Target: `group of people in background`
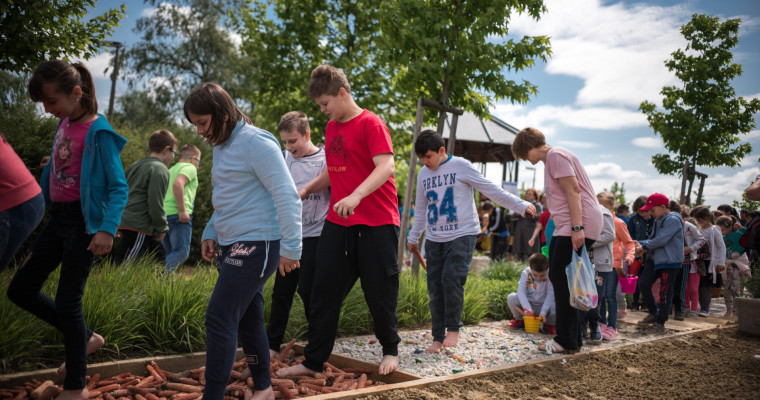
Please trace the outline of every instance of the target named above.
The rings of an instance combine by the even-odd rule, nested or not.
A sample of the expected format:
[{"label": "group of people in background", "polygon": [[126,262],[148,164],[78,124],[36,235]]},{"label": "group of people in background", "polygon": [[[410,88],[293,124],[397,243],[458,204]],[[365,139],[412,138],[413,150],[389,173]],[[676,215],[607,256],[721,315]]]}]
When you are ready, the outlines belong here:
[{"label": "group of people in background", "polygon": [[[238,342],[242,345],[253,380],[251,399],[273,399],[269,358],[278,356],[295,293],[302,298],[309,327],[303,362],[277,371],[278,377],[319,374],[333,349],[342,303],[358,278],[383,352],[377,371],[385,376],[398,368],[397,308],[400,266],[397,254],[400,217],[394,174],[394,150],[385,121],[355,103],[347,77],[334,66],[322,65],[312,71],[307,94],[329,118],[323,147],[313,145],[307,114],[296,110],[283,115],[277,128],[285,152],[274,135],[253,125],[229,94],[217,83],[204,83],[194,88],[184,103],[184,115],[214,152],[211,173],[213,213],[202,234],[201,256],[215,265],[219,273],[206,313],[207,348],[204,399],[223,400]],[[412,255],[425,248],[432,340],[427,352],[435,353],[458,344],[466,281],[475,248],[488,249],[494,261],[510,256],[530,265],[521,272],[517,292],[507,298],[515,320],[509,324],[519,328],[522,314],[540,316],[553,339],[539,346],[541,351],[576,353],[586,341],[615,340],[618,317],[627,310],[617,279],[635,259],[641,262],[638,289],[630,308],[645,308],[650,314],[639,323],[662,329],[674,301],[676,320],[692,311],[701,316],[709,315],[711,288],[723,286],[728,315],[733,314],[731,299],[741,293],[741,278],[757,258],[760,216],[720,206],[714,213],[702,205],[689,210],[656,193],[633,202],[633,215],[608,192],[596,193],[579,159],[565,148],[549,146],[540,130],[528,127],[518,133],[511,148],[516,159],[545,163],[545,193],[528,188],[523,200],[485,179],[466,159],[447,154],[442,136],[429,130],[417,134],[413,146],[423,165],[416,179],[415,218],[405,245]],[[51,156],[38,183],[1,135],[0,158],[5,162],[0,209],[0,268],[5,267],[25,238],[40,222],[46,204],[51,216],[7,288],[10,300],[62,332],[65,350],[63,400],[89,398],[85,383],[87,355],[102,347],[106,339],[86,327],[81,300],[95,257],[109,254],[118,233],[122,240],[113,254],[117,262],[132,261],[146,254],[156,254],[170,273],[188,257],[198,170],[202,153],[195,145],[180,146],[171,131],[158,130],[149,137],[149,155],[124,170],[119,155],[126,142],[98,112],[92,77],[84,65],[55,60],[42,63],[34,70],[29,85],[30,96],[61,121],[54,135]],[[582,312],[571,306],[565,265],[584,248],[593,256],[600,304]],[[268,328],[264,320],[263,284],[276,272]],[[40,291],[45,281],[57,267],[62,267],[55,300]],[[760,198],[760,179],[746,193]],[[490,200],[475,204],[475,190]]]}]

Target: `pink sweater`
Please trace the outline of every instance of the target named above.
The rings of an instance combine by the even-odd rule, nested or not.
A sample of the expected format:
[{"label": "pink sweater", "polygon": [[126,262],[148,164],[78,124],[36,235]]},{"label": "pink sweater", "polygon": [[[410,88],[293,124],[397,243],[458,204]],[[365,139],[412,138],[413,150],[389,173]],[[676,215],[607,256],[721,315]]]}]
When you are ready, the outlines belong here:
[{"label": "pink sweater", "polygon": [[0,134],[0,172],[0,208],[0,212],[8,210],[33,198],[41,192],[41,188],[34,177],[29,171],[23,162],[13,149],[9,143]]}]

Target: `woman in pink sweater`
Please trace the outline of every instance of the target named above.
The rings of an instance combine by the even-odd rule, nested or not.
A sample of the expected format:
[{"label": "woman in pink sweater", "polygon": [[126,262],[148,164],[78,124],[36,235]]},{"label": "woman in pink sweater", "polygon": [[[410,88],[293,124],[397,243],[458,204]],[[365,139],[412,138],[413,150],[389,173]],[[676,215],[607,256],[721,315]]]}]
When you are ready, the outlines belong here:
[{"label": "woman in pink sweater", "polygon": [[9,264],[16,252],[29,235],[39,224],[44,214],[44,201],[39,184],[2,134],[0,132],[0,171],[4,171],[0,175],[0,272]]}]

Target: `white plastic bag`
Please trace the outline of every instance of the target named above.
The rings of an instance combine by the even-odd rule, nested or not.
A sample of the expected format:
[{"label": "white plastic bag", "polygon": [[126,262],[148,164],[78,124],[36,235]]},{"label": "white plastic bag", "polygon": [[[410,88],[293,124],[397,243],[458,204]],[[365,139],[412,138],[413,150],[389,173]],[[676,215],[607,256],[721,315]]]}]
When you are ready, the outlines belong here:
[{"label": "white plastic bag", "polygon": [[576,251],[572,251],[572,258],[570,263],[565,267],[568,280],[568,284],[570,295],[569,303],[573,307],[583,311],[587,311],[596,307],[598,302],[598,295],[596,285],[594,279],[595,269],[588,256],[585,245],[581,247],[581,255],[579,256]]}]

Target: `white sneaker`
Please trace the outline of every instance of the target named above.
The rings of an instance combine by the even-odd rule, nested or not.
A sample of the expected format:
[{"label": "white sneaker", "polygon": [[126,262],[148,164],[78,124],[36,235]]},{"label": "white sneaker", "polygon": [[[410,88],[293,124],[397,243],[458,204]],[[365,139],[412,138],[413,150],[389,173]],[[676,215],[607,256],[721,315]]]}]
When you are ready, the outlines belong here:
[{"label": "white sneaker", "polygon": [[697,315],[700,317],[707,318],[709,315],[709,313],[705,311],[699,311]]}]

